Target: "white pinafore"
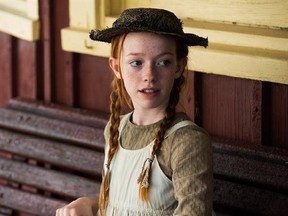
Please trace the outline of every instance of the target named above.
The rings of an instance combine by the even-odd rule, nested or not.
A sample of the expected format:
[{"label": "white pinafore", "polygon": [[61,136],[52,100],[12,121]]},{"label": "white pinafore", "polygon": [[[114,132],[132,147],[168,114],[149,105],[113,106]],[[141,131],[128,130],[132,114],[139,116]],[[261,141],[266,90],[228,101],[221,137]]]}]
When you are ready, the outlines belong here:
[{"label": "white pinafore", "polygon": [[[129,150],[125,149],[120,145],[110,164],[110,179],[109,200],[106,212],[106,216],[150,216],[154,215],[161,216],[161,215],[165,216],[172,215],[177,205],[177,201],[175,200],[172,182],[163,172],[160,167],[156,157],[153,162],[150,179],[149,194],[149,199],[147,203],[140,200],[139,196],[137,180],[141,172],[144,163],[147,158],[151,158],[151,154],[154,141],[145,147],[137,150]],[[189,125],[194,125],[193,121],[182,121],[169,129],[166,134],[165,138],[180,128]],[[130,115],[125,115],[121,121],[119,129],[120,136],[121,136],[121,132],[126,123],[129,119]],[[106,163],[107,157],[105,157],[105,165]]]}]

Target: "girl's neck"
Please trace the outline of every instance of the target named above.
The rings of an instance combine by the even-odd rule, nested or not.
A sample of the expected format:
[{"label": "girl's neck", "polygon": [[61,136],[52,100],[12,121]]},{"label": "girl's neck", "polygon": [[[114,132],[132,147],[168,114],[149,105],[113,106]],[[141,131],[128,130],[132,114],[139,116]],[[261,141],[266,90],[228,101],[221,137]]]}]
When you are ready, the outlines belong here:
[{"label": "girl's neck", "polygon": [[146,111],[142,110],[143,111],[134,110],[132,116],[132,122],[137,125],[148,125],[153,124],[161,120],[165,117],[165,111],[153,110]]}]

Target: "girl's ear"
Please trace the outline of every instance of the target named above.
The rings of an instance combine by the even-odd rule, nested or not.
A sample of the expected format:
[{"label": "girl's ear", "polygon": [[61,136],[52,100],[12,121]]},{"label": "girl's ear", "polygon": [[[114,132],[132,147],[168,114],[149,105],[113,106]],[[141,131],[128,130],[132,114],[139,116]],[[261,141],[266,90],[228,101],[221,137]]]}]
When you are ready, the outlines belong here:
[{"label": "girl's ear", "polygon": [[120,65],[119,64],[118,59],[112,58],[114,57],[109,57],[109,65],[112,70],[117,78],[120,79],[121,79],[120,69]]},{"label": "girl's ear", "polygon": [[187,64],[187,60],[186,58],[182,58],[182,59],[178,61],[177,69],[175,73],[174,79],[178,79],[182,74],[184,71]]}]

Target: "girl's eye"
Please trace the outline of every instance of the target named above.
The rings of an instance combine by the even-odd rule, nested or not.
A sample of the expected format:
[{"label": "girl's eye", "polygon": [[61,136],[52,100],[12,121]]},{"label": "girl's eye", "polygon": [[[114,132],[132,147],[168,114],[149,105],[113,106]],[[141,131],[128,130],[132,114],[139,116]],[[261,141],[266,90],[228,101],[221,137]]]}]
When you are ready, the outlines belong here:
[{"label": "girl's eye", "polygon": [[130,62],[130,65],[135,67],[143,65],[142,64],[142,62],[138,60],[137,60]]},{"label": "girl's eye", "polygon": [[169,60],[163,60],[159,62],[159,66],[169,66],[171,63],[171,61]]}]

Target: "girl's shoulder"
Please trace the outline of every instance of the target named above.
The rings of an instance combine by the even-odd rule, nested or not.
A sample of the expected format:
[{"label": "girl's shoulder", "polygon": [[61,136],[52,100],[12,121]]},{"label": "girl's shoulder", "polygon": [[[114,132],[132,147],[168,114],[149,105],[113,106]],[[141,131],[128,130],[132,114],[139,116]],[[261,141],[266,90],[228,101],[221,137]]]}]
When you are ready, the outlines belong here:
[{"label": "girl's shoulder", "polygon": [[196,136],[210,139],[210,137],[208,133],[205,129],[201,127],[191,120],[191,119],[187,114],[183,112],[178,112],[180,113],[176,113],[175,119],[171,128],[174,128],[173,133],[171,133],[172,138],[179,137],[183,137],[192,138]]},{"label": "girl's shoulder", "polygon": [[186,122],[187,128],[191,129],[189,130],[194,130],[206,133],[206,132],[203,128],[198,125],[193,121],[191,119],[186,113],[182,112],[177,112],[174,119],[172,126],[172,127],[183,123],[184,122]]}]

